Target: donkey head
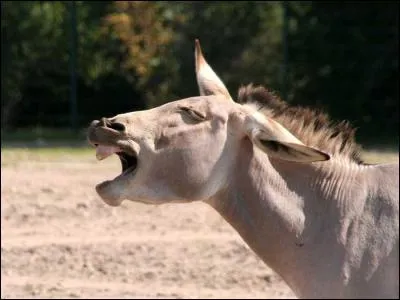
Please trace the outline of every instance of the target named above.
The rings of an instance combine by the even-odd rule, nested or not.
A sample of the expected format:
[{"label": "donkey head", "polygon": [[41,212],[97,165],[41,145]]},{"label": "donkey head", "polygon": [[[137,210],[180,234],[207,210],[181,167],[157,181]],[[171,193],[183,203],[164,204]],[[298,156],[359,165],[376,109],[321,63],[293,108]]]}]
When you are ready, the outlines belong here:
[{"label": "donkey head", "polygon": [[174,101],[152,109],[121,114],[111,117],[93,121],[88,130],[88,141],[95,146],[98,159],[103,159],[114,153],[121,159],[122,173],[112,180],[105,181],[96,186],[96,190],[103,200],[110,205],[118,205],[125,199],[152,204],[159,204],[167,202],[184,202],[209,199],[229,184],[235,161],[239,159],[239,151],[244,143],[252,143],[254,148],[265,153],[265,160],[270,156],[289,161],[310,163],[329,159],[329,155],[316,149],[306,146],[280,124],[257,111],[255,107],[246,104],[242,105],[233,101],[225,85],[208,64],[202,54],[200,43],[196,39],[195,48],[195,60],[197,81],[200,92],[200,96]]}]

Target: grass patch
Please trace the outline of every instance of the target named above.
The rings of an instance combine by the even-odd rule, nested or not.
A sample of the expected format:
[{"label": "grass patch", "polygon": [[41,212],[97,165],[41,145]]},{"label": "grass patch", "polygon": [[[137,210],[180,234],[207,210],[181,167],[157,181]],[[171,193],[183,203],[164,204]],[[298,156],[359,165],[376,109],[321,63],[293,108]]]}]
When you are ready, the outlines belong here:
[{"label": "grass patch", "polygon": [[[78,160],[83,159],[95,159],[95,153],[94,148],[87,145],[88,146],[60,146],[38,147],[20,147],[10,146],[12,147],[2,146],[1,151],[1,166],[23,161],[67,161],[70,159]],[[371,149],[363,152],[362,157],[368,163],[382,163],[399,162],[399,154],[398,150],[387,149],[379,150]]]},{"label": "grass patch", "polygon": [[1,152],[1,165],[4,166],[21,162],[26,161],[35,161],[39,162],[44,161],[67,161],[72,159],[76,160],[93,157],[93,159],[95,154],[94,148],[90,147],[56,147],[34,148],[6,148],[2,147]]},{"label": "grass patch", "polygon": [[[77,131],[73,131],[68,129],[60,129],[36,127],[35,128],[19,129],[8,131],[2,131],[1,142],[2,142],[1,151],[1,165],[23,161],[64,161],[70,159],[81,159],[87,157],[94,157],[94,149],[90,147],[86,139],[86,127]],[[363,158],[369,163],[382,163],[399,161],[399,148],[398,139],[391,139],[391,143],[387,140],[381,139],[380,144],[363,143]]]},{"label": "grass patch", "polygon": [[377,150],[368,150],[363,152],[362,157],[367,163],[373,163],[371,164],[382,163],[387,163],[398,162],[399,160],[399,153],[395,151],[385,150],[381,151]]}]

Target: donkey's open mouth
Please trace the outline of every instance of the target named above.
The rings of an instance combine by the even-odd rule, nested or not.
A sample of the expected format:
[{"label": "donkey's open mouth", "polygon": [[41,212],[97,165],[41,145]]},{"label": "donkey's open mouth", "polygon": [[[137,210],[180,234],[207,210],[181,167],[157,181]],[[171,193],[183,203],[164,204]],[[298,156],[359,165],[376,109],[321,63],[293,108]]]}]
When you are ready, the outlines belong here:
[{"label": "donkey's open mouth", "polygon": [[100,144],[95,143],[96,151],[96,156],[98,160],[102,160],[110,156],[115,153],[116,154],[117,154],[120,160],[122,169],[122,173],[116,178],[126,175],[135,171],[137,167],[138,162],[137,155],[131,151],[128,152],[124,150],[117,146],[100,145]]}]

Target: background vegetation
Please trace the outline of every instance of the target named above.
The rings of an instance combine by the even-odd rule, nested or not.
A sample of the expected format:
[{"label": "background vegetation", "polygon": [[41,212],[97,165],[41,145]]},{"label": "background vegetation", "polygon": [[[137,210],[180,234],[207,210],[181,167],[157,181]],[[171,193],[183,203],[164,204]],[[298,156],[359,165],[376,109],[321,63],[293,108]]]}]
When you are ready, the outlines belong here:
[{"label": "background vegetation", "polygon": [[[398,142],[399,113],[398,88],[398,18],[399,2],[375,2],[273,1],[267,2],[239,1],[231,2],[183,1],[76,1],[77,31],[77,118],[78,128],[85,128],[92,119],[128,111],[152,107],[173,100],[198,94],[194,71],[194,39],[199,38],[207,59],[234,95],[241,84],[253,83],[265,85],[275,90],[289,102],[325,108],[334,119],[347,119],[359,128],[357,137],[362,140]],[[1,1],[1,129],[5,137],[24,130],[38,132],[38,128],[70,129],[70,81],[71,1]]]}]

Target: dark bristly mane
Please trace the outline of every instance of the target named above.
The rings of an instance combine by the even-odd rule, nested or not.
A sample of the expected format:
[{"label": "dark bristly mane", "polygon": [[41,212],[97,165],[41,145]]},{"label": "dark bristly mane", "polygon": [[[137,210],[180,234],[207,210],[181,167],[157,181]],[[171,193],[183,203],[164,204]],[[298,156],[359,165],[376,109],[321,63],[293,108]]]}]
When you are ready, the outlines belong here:
[{"label": "dark bristly mane", "polygon": [[348,157],[358,164],[364,164],[360,156],[361,148],[355,141],[354,137],[355,131],[347,121],[343,121],[338,123],[333,123],[330,119],[328,115],[321,111],[307,107],[293,106],[283,101],[275,94],[264,87],[260,86],[255,87],[252,84],[239,88],[238,97],[238,102],[243,104],[250,103],[257,105],[260,111],[279,122],[291,132],[295,136],[305,144],[328,152],[332,154],[340,154]]}]

